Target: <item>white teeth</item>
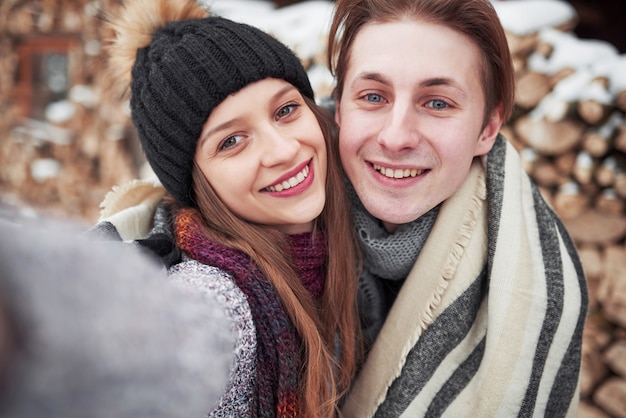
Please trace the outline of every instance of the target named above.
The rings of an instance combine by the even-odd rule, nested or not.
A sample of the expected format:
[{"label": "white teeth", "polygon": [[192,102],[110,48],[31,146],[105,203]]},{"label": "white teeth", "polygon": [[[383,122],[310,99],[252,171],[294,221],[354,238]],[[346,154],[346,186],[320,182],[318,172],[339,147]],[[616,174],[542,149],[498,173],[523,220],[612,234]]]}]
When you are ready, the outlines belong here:
[{"label": "white teeth", "polygon": [[374,164],[373,166],[375,170],[379,172],[383,175],[390,178],[400,179],[410,177],[415,177],[422,174],[426,170],[410,169],[396,169],[386,168],[379,165]]},{"label": "white teeth", "polygon": [[287,180],[272,186],[267,187],[266,190],[273,192],[279,192],[296,186],[302,182],[306,179],[308,175],[310,170],[308,164],[303,170]]}]

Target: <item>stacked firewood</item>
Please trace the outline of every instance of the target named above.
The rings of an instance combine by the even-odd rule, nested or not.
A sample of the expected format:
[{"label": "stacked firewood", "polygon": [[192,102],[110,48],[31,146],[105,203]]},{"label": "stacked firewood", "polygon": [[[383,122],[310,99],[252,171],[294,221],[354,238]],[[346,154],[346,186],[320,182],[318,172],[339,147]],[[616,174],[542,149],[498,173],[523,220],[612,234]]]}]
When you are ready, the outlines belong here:
[{"label": "stacked firewood", "polygon": [[576,18],[570,15],[548,27],[524,33],[509,31],[509,41],[517,73],[516,108],[514,115],[503,131],[519,151],[526,169],[563,221],[579,249],[590,292],[590,309],[584,332],[583,363],[580,386],[581,400],[580,417],[626,417],[626,121],[626,55],[621,55],[610,45],[601,41],[579,39],[569,31],[576,25]]},{"label": "stacked firewood", "polygon": [[[101,11],[119,7],[119,1],[68,0],[28,1],[11,0],[0,3],[0,177],[0,204],[21,208],[28,207],[39,213],[72,219],[89,224],[94,222],[98,215],[98,205],[104,195],[113,185],[125,182],[137,176],[138,160],[134,137],[129,125],[128,106],[112,94],[110,81],[105,76],[102,48],[103,40],[111,35],[105,31]],[[72,47],[66,51],[67,55],[69,84],[67,97],[47,106],[44,117],[34,118],[23,107],[21,94],[23,89],[13,83],[16,73],[21,84],[29,75],[23,67],[31,57],[45,53],[44,46],[60,39],[67,40]],[[30,45],[44,45],[32,55],[27,55],[24,49]]]},{"label": "stacked firewood", "polygon": [[[31,209],[36,213],[71,218],[90,225],[97,220],[101,199],[112,187],[143,175],[150,175],[130,121],[128,100],[120,100],[105,69],[106,57],[102,49],[104,42],[113,35],[104,25],[103,13],[115,13],[122,0],[7,0],[0,2],[0,204]],[[296,3],[279,9],[272,1],[257,1],[205,0],[205,4],[212,12],[239,20],[243,17],[258,18],[254,23],[290,45],[301,57],[308,70],[318,97],[328,96],[333,79],[321,60],[324,47],[322,31],[329,19],[333,3],[324,1],[298,2],[286,1],[279,4]],[[32,118],[22,105],[23,88],[14,84],[15,74],[22,81],[32,76],[23,69],[24,46],[33,40],[41,44],[59,39],[71,40],[73,46],[68,52],[68,72],[70,84],[67,99],[47,105],[45,117]]]}]

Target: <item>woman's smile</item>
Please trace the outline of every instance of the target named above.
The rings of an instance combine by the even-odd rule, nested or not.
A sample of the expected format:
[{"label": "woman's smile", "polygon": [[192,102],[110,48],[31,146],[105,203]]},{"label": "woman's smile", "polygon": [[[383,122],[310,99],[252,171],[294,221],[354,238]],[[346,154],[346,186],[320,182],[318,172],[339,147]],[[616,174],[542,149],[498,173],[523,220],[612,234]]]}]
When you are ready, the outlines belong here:
[{"label": "woman's smile", "polygon": [[[310,185],[313,175],[311,168],[310,169],[311,159],[309,161],[301,165],[299,169],[293,170],[297,173],[292,175],[289,173],[281,177],[274,185],[266,187],[261,191],[275,192],[277,196],[285,196],[284,194],[280,194],[280,192],[290,190],[295,191],[296,186],[303,186],[298,188],[298,193]],[[311,178],[309,178],[309,174],[311,174]],[[308,181],[304,181],[308,179]]]}]

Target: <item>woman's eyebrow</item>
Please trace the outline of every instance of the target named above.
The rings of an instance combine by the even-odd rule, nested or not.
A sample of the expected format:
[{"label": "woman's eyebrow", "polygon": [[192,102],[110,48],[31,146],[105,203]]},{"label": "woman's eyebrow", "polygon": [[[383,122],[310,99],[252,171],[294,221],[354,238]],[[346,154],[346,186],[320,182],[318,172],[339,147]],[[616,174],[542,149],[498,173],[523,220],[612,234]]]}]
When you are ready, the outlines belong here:
[{"label": "woman's eyebrow", "polygon": [[[199,141],[199,146],[208,138],[212,135],[219,131],[228,129],[239,122],[240,118],[236,117],[220,124],[209,130],[201,137]],[[286,85],[271,96],[270,100],[277,100],[281,97],[296,89],[293,85]]]},{"label": "woman's eyebrow", "polygon": [[201,146],[207,139],[208,138],[214,134],[219,131],[228,129],[234,125],[238,122],[240,118],[237,117],[226,121],[209,130],[203,135],[202,136],[199,141],[198,146]]}]

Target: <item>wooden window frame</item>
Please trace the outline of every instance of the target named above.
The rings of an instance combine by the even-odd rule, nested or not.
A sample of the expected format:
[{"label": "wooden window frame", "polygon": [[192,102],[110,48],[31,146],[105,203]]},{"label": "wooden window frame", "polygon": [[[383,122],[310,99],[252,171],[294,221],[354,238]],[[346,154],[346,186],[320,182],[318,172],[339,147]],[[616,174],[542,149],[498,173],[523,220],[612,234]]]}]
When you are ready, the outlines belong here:
[{"label": "wooden window frame", "polygon": [[37,54],[54,53],[65,54],[68,58],[68,89],[77,75],[72,73],[72,62],[71,64],[72,51],[78,46],[78,42],[75,38],[65,37],[39,37],[23,39],[16,48],[18,56],[18,70],[17,101],[22,118],[31,116],[33,109],[32,110],[34,92],[37,87],[33,85],[33,77],[35,73],[34,62],[33,57]]}]

